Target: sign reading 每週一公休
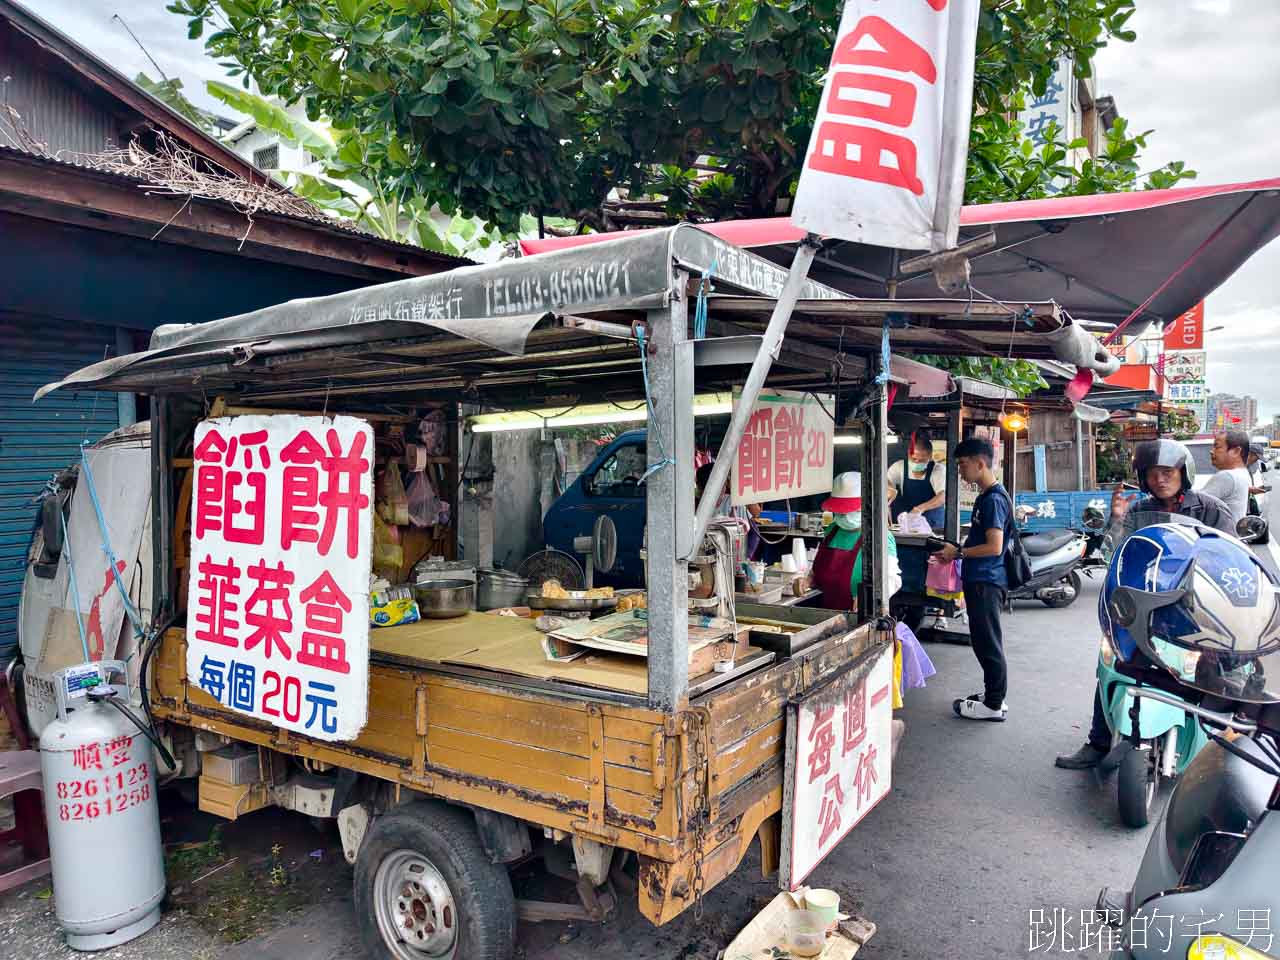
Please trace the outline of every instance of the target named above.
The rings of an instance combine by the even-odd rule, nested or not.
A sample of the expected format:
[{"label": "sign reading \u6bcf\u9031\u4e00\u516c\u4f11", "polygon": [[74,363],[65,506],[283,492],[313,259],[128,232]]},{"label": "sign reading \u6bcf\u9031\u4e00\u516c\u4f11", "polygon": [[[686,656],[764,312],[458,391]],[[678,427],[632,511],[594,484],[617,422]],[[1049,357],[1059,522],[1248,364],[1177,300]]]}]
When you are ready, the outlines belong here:
[{"label": "sign reading \u6bcf\u9031\u4e00\u516c\u4f11", "polygon": [[871,0],[846,0],[790,218],[795,226],[814,234],[894,248],[944,250],[956,245],[968,147],[979,0],[899,0],[890,4]]},{"label": "sign reading \u6bcf\u9031\u4e00\u516c\u4f11", "polygon": [[194,441],[186,675],[221,705],[280,727],[325,740],[352,740],[366,724],[368,678],[368,587],[371,568],[374,440],[370,426],[361,419],[268,415],[206,420],[197,425]]},{"label": "sign reading \u6bcf\u9031\u4e00\u516c\u4f11", "polygon": [[889,791],[892,761],[892,712],[893,646],[889,644],[818,691],[788,707],[780,884],[783,889],[795,890],[842,839]]},{"label": "sign reading \u6bcf\u9031\u4e00\u516c\u4f11", "polygon": [[[834,454],[834,396],[770,389],[761,394],[753,409],[731,467],[731,500],[734,505],[750,504],[827,492],[832,489]],[[734,406],[740,404],[740,390],[734,390]]]}]

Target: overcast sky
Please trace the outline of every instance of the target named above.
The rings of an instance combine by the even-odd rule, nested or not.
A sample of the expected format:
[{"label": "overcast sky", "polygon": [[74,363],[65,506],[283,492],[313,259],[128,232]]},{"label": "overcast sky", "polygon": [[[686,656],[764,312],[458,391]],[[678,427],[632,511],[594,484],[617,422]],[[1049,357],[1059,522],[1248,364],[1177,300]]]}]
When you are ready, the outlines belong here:
[{"label": "overcast sky", "polygon": [[[1199,172],[1198,184],[1229,183],[1280,176],[1280,59],[1273,46],[1280,37],[1279,0],[1138,0],[1138,11],[1129,24],[1139,34],[1134,44],[1117,43],[1102,53],[1097,68],[1100,93],[1113,95],[1133,130],[1156,130],[1143,162],[1147,170],[1178,158]],[[1274,373],[1280,342],[1280,240],[1257,255],[1207,300],[1206,326],[1226,325],[1226,329],[1207,335],[1209,388],[1257,395],[1261,418],[1280,413],[1280,377]],[[204,80],[220,76],[218,65],[204,55],[202,44],[186,39],[186,21],[164,10],[166,0],[20,0],[130,77],[141,71],[158,73],[113,14],[122,15],[166,75],[181,77],[188,96],[203,107],[221,107],[204,93]]]}]

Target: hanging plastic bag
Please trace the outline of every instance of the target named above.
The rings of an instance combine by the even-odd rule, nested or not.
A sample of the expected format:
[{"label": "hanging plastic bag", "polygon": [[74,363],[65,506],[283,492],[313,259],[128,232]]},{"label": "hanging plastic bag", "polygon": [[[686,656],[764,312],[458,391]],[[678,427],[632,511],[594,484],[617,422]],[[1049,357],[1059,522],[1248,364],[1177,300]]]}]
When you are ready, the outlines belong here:
[{"label": "hanging plastic bag", "polygon": [[952,594],[962,591],[961,570],[961,561],[957,560],[949,561],[944,561],[931,557],[927,565],[926,582],[927,588],[942,594]]},{"label": "hanging plastic bag", "polygon": [[408,497],[401,478],[399,467],[393,463],[389,463],[378,477],[377,492],[377,511],[386,523],[392,525],[405,525],[409,523]]},{"label": "hanging plastic bag", "polygon": [[[411,523],[418,527],[429,527],[439,522],[442,504],[426,474],[419,473],[414,475],[407,496],[408,517]],[[447,504],[445,504],[446,515],[447,517]]]},{"label": "hanging plastic bag", "polygon": [[429,455],[434,456],[444,455],[446,443],[446,422],[443,410],[434,410],[420,421],[418,430],[419,436]]}]

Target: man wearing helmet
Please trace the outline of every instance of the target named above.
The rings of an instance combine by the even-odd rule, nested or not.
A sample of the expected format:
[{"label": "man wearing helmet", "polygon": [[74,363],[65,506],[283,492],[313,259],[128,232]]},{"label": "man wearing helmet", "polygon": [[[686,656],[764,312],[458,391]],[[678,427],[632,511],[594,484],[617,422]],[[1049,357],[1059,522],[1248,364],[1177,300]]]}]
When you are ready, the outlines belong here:
[{"label": "man wearing helmet", "polygon": [[[1135,452],[1134,466],[1140,489],[1148,496],[1125,495],[1121,484],[1115,485],[1111,505],[1111,529],[1116,532],[1130,512],[1152,512],[1182,515],[1234,536],[1235,524],[1231,510],[1218,497],[1193,491],[1194,461],[1184,445],[1174,440],[1160,439],[1139,444]],[[1108,724],[1100,689],[1095,685],[1092,723],[1086,744],[1073,754],[1060,756],[1055,759],[1055,766],[1066,769],[1088,769],[1096,766],[1111,750],[1112,734]]]}]

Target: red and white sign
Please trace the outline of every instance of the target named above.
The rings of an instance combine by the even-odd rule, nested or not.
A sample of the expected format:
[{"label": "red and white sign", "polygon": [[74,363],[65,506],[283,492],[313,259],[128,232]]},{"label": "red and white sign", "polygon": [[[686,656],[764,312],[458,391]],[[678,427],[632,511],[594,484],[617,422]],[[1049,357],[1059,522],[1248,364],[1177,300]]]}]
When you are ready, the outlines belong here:
[{"label": "red and white sign", "polygon": [[956,246],[965,175],[970,122],[979,0],[847,0],[793,207],[792,224],[813,234],[896,248],[943,250]]},{"label": "red and white sign", "polygon": [[[791,391],[771,390],[761,394],[755,405],[732,465],[730,494],[734,506],[829,492],[832,488],[834,455],[834,397]],[[740,391],[734,391],[734,406],[740,402]]]},{"label": "red and white sign", "polygon": [[369,424],[353,417],[324,418],[281,415],[225,418],[200,422],[195,431],[186,675],[222,705],[280,727],[332,742],[353,739],[366,723],[369,649],[368,590],[371,565],[374,438]]},{"label": "red and white sign", "polygon": [[1204,302],[1202,301],[1178,317],[1164,330],[1164,344],[1167,350],[1202,350],[1204,346]]},{"label": "red and white sign", "polygon": [[893,648],[888,645],[866,669],[856,669],[798,705],[788,716],[787,794],[789,807],[784,810],[782,884],[785,889],[795,890],[818,864],[889,791],[891,780]]}]

